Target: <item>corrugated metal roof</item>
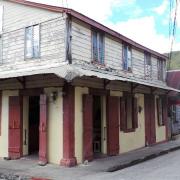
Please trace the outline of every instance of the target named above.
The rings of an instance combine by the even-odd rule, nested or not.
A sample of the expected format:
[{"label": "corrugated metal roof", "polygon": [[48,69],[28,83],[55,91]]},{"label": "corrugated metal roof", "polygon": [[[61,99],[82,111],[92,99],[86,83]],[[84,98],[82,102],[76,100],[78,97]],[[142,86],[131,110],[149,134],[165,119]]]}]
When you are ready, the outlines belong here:
[{"label": "corrugated metal roof", "polygon": [[154,87],[162,89],[167,90],[178,92],[180,92],[180,90],[178,90],[173,87],[169,87],[166,85],[162,85],[153,83],[153,81],[149,82],[144,81],[140,79],[135,79],[124,77],[122,77],[114,73],[106,71],[100,72],[100,71],[95,69],[93,70],[91,69],[87,69],[79,66],[66,64],[63,64],[63,65],[46,69],[42,69],[22,70],[15,70],[4,72],[0,72],[0,79],[5,79],[19,77],[35,75],[42,74],[55,74],[55,75],[68,81],[72,81],[74,78],[86,76],[89,77],[95,77],[103,79],[112,80],[122,81],[127,82],[131,82],[147,86]]}]

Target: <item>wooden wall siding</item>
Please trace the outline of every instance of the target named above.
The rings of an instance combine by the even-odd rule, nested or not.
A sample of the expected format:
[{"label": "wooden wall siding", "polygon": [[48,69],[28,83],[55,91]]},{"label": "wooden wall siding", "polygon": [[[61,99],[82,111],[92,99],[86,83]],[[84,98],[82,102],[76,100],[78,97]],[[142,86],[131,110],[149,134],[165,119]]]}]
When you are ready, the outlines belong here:
[{"label": "wooden wall siding", "polygon": [[144,79],[145,74],[144,69],[144,53],[141,52],[134,49],[132,49],[132,56],[133,70],[133,74],[138,78]]},{"label": "wooden wall siding", "polygon": [[4,19],[5,19],[3,28],[5,32],[7,32],[31,25],[40,23],[41,22],[47,21],[47,20],[59,17],[63,16],[62,15],[62,14],[49,11],[37,8],[30,7],[18,4],[5,1],[0,1],[0,5],[4,5]]},{"label": "wooden wall siding", "polygon": [[76,20],[75,19],[72,23],[72,56],[73,60],[78,60],[76,61],[83,60],[81,61],[91,62],[91,32],[90,27],[86,25],[83,23],[81,23]]},{"label": "wooden wall siding", "polygon": [[152,78],[153,80],[157,80],[158,82],[158,75],[157,62],[157,58],[153,57],[151,57],[152,61]]},{"label": "wooden wall siding", "polygon": [[107,36],[105,38],[105,63],[108,67],[112,68],[116,68],[117,69],[122,70],[122,44],[119,42],[115,41]]},{"label": "wooden wall siding", "polygon": [[41,24],[41,30],[40,32],[41,36],[40,47],[40,58],[38,59],[25,59],[24,56],[24,45],[25,29],[23,28],[20,29],[9,33],[4,33],[3,36],[3,66],[1,66],[1,71],[6,71],[14,69],[14,70],[23,68],[24,71],[27,67],[27,71],[28,70],[36,68],[42,68],[43,65],[46,68],[55,66],[61,62],[65,61],[65,20],[61,17],[62,18],[55,19],[42,23]]},{"label": "wooden wall siding", "polygon": [[[136,49],[132,47],[132,66],[133,72],[131,73],[126,72],[126,74],[123,70],[122,61],[122,42],[118,41],[111,36],[106,34],[104,39],[105,43],[105,66],[108,68],[112,69],[116,72],[121,76],[128,77],[130,77],[137,80],[137,79],[141,79],[144,81],[148,81],[150,80],[145,80],[144,63],[144,52]],[[72,19],[72,56],[73,62],[74,64],[78,63],[88,67],[88,63],[91,63],[92,59],[91,52],[91,27],[90,27],[85,24],[74,19]],[[153,83],[155,83],[159,84],[160,83],[164,84],[164,82],[158,81],[157,78],[157,60],[158,59],[153,56],[152,57],[152,79]]]}]

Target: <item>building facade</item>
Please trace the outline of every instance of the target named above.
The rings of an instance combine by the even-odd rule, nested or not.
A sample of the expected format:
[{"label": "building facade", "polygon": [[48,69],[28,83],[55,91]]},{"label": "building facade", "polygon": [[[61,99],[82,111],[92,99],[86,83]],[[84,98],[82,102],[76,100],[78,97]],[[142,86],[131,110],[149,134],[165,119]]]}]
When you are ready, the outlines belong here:
[{"label": "building facade", "polygon": [[[170,126],[170,133],[171,137],[174,135],[180,134],[180,97],[179,93],[173,92],[172,91],[169,95],[168,100],[169,98],[169,112]],[[180,81],[179,83],[180,75],[180,70],[172,70],[167,72],[167,84],[171,87],[178,89],[180,89]]]},{"label": "building facade", "polygon": [[174,88],[166,86],[166,57],[139,44],[79,13],[74,10],[19,0],[1,0],[0,4],[2,12],[1,20],[2,28],[1,34],[0,75],[0,157],[13,159],[39,152],[39,159],[44,165],[48,162],[68,166],[73,166],[86,160],[90,161],[99,157],[116,155],[146,146],[167,141],[167,93]]}]

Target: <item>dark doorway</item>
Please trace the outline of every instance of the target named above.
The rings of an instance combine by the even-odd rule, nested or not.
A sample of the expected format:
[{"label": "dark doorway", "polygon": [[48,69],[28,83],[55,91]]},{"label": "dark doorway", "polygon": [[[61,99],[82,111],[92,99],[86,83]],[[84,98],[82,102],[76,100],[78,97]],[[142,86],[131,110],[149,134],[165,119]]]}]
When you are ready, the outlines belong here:
[{"label": "dark doorway", "polygon": [[101,124],[102,114],[101,101],[101,97],[99,96],[93,96],[93,150],[95,157],[99,155],[100,153],[101,155]]},{"label": "dark doorway", "polygon": [[40,113],[40,109],[39,100],[40,100],[39,96],[32,96],[30,97],[29,98],[29,154],[37,154],[39,150],[39,125],[40,117],[39,119]]}]

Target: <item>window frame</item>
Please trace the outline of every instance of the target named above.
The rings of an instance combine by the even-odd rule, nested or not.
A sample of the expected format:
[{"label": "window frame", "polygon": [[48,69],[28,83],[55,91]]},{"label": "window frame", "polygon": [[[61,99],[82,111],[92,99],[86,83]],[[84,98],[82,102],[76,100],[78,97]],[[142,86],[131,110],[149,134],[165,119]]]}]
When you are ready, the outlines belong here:
[{"label": "window frame", "polygon": [[160,59],[160,57],[157,62],[157,70],[158,74],[157,72],[158,80],[161,81],[165,81],[166,77],[166,70],[165,72],[166,65],[166,61],[164,59]]},{"label": "window frame", "polygon": [[[126,133],[131,132],[135,132],[135,130],[139,127],[138,124],[138,103],[137,98],[134,94],[127,92],[123,92],[123,96],[120,99],[120,112],[121,116],[120,121],[120,130]],[[128,119],[127,115],[128,113],[127,111],[128,107],[132,107],[130,108],[131,110],[131,115],[130,120],[131,118],[132,127],[130,128],[128,128]],[[125,109],[123,110],[122,109],[122,101],[125,101]],[[130,105],[126,103],[128,103],[128,98],[132,98],[131,99]],[[123,112],[121,111],[125,111]],[[126,119],[123,119],[124,118]]]},{"label": "window frame", "polygon": [[[41,34],[40,36],[41,29],[41,25],[39,24],[35,24],[27,27],[25,27],[24,33],[25,31],[24,46],[24,58],[25,60],[32,59],[39,59],[41,56],[41,47],[40,49],[41,41]],[[32,45],[31,49],[32,51],[32,55],[31,57],[27,57],[27,36],[26,31],[27,29],[32,27],[32,38],[34,35],[34,27],[37,27],[35,26],[39,26],[39,30],[38,35],[39,41],[38,46],[39,44],[39,49],[38,56],[35,57],[34,54],[34,38],[31,39]]]},{"label": "window frame", "polygon": [[[92,63],[94,63],[100,65],[105,66],[105,37],[104,33],[97,30],[92,29],[91,32],[91,45],[92,53],[91,53],[92,55],[91,60],[92,58]],[[97,54],[97,59],[94,58],[94,33],[98,34],[97,35],[97,46],[96,44],[97,48],[96,46],[97,50],[96,48]],[[103,41],[102,44],[103,53],[102,56],[104,57],[101,57],[100,52],[100,38],[101,36]]]},{"label": "window frame", "polygon": [[[131,45],[127,44],[128,43],[123,43],[122,46],[122,61],[123,71],[130,72],[132,73],[133,68],[132,53],[132,49]],[[128,56],[129,51],[131,54],[131,66],[128,65],[128,61],[129,62],[128,60],[129,59]],[[126,48],[126,52],[125,54],[125,50]]]},{"label": "window frame", "polygon": [[[152,57],[150,53],[146,52],[144,52],[144,71],[145,79],[152,79]],[[148,61],[151,63],[147,63],[147,59]]]}]

